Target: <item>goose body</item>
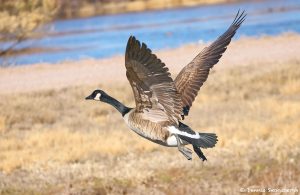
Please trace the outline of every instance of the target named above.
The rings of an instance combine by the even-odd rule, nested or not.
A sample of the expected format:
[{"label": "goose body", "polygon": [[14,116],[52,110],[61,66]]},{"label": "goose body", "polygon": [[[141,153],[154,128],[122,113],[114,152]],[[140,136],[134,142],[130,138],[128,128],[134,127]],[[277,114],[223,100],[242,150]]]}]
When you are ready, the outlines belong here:
[{"label": "goose body", "polygon": [[139,135],[151,141],[164,146],[173,147],[178,147],[178,149],[188,160],[192,159],[192,151],[184,145],[192,144],[195,153],[204,161],[206,158],[200,148],[213,148],[217,142],[217,136],[213,133],[202,133],[196,132],[188,126],[181,122],[188,114],[194,100],[197,95],[200,88],[206,80],[210,70],[219,60],[226,49],[237,30],[245,19],[245,14],[238,12],[233,22],[224,34],[220,36],[217,40],[207,47],[194,58],[189,64],[185,66],[174,80],[171,77],[168,69],[163,62],[154,55],[147,45],[138,41],[135,37],[131,36],[128,41],[125,54],[126,75],[132,88],[135,99],[136,107],[130,108],[121,103],[101,90],[96,90],[86,98],[105,102],[115,107],[121,113],[124,120],[129,128]]},{"label": "goose body", "polygon": [[[176,126],[164,126],[159,123],[150,120],[146,118],[144,118],[143,114],[135,113],[135,109],[131,109],[127,114],[125,114],[123,118],[128,127],[136,133],[145,138],[149,140],[164,146],[175,147],[177,147],[177,142],[175,136],[172,134],[175,133],[180,134],[197,138],[199,138],[199,134],[198,133],[194,135],[188,134],[185,132],[183,132],[176,128]],[[188,142],[183,142],[184,145],[188,144]]]}]

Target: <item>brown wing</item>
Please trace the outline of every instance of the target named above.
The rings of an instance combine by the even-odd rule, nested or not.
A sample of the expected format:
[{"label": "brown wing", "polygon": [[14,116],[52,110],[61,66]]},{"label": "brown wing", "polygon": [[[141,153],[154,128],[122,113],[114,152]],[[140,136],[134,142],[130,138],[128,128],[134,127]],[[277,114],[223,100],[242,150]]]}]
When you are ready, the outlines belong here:
[{"label": "brown wing", "polygon": [[203,49],[189,64],[184,67],[178,75],[175,80],[175,84],[177,89],[181,96],[183,103],[183,111],[184,115],[188,115],[188,112],[194,100],[197,95],[200,88],[207,79],[210,70],[219,60],[229,44],[232,38],[235,34],[237,30],[245,19],[244,10],[241,14],[238,12],[233,22],[224,34],[222,35],[215,41],[209,46]]},{"label": "brown wing", "polygon": [[136,103],[136,112],[144,113],[145,116],[159,122],[165,122],[169,121],[173,124],[178,123],[182,109],[182,103],[180,95],[177,91],[174,82],[171,77],[168,69],[151,51],[143,42],[142,46],[139,41],[135,39],[135,37],[131,36],[128,41],[125,55],[126,75],[132,87]]}]

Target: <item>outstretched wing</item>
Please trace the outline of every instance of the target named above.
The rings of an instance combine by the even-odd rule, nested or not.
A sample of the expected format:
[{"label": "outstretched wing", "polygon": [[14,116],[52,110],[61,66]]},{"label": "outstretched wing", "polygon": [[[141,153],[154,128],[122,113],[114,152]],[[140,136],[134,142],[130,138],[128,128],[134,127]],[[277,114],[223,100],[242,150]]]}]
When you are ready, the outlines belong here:
[{"label": "outstretched wing", "polygon": [[174,82],[171,77],[168,69],[163,62],[154,55],[143,42],[142,46],[139,41],[135,37],[131,36],[128,41],[125,55],[126,75],[132,87],[136,104],[136,112],[144,113],[144,115],[158,122],[167,122],[169,121],[173,124],[178,124],[178,120],[180,120],[180,116],[182,109],[182,101],[180,95],[177,91]]},{"label": "outstretched wing", "polygon": [[235,34],[238,29],[245,19],[246,14],[238,12],[233,22],[224,34],[222,35],[215,41],[209,46],[204,48],[189,64],[184,67],[178,75],[175,80],[176,89],[181,95],[183,103],[183,111],[184,115],[188,115],[189,110],[194,100],[197,95],[200,88],[207,79],[210,70],[219,60],[229,44],[232,38]]}]

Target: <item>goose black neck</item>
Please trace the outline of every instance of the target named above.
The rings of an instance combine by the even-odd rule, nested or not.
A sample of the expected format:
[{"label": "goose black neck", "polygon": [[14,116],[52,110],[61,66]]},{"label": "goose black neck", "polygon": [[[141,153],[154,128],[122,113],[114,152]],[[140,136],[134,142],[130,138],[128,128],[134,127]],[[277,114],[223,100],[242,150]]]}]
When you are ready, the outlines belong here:
[{"label": "goose black neck", "polygon": [[100,100],[111,105],[117,109],[122,115],[123,116],[131,110],[131,108],[126,107],[126,106],[114,98],[106,94],[102,94],[100,98]]}]

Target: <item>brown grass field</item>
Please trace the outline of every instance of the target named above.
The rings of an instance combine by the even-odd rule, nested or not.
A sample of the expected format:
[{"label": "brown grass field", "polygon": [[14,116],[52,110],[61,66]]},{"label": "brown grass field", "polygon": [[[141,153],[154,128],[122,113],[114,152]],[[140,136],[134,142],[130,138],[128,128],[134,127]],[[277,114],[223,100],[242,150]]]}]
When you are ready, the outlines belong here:
[{"label": "brown grass field", "polygon": [[[118,57],[102,60],[84,60],[80,62],[65,62],[59,65],[34,65],[25,67],[5,68],[0,69],[0,150],[0,194],[175,194],[240,194],[240,188],[292,188],[300,190],[300,62],[299,50],[300,36],[296,34],[287,34],[276,37],[244,38],[231,44],[223,59],[211,73],[208,80],[202,88],[185,122],[195,130],[206,132],[215,132],[220,137],[216,148],[203,150],[209,160],[204,163],[194,155],[193,161],[189,161],[175,148],[166,148],[150,142],[140,137],[126,127],[119,113],[109,106],[98,102],[85,101],[84,98],[95,88],[101,88],[128,105],[134,106],[132,92],[125,75],[123,57]],[[178,49],[156,52],[170,68],[172,72],[178,72],[184,63],[188,61],[203,46],[189,45]],[[175,55],[184,51],[183,56]]]}]

